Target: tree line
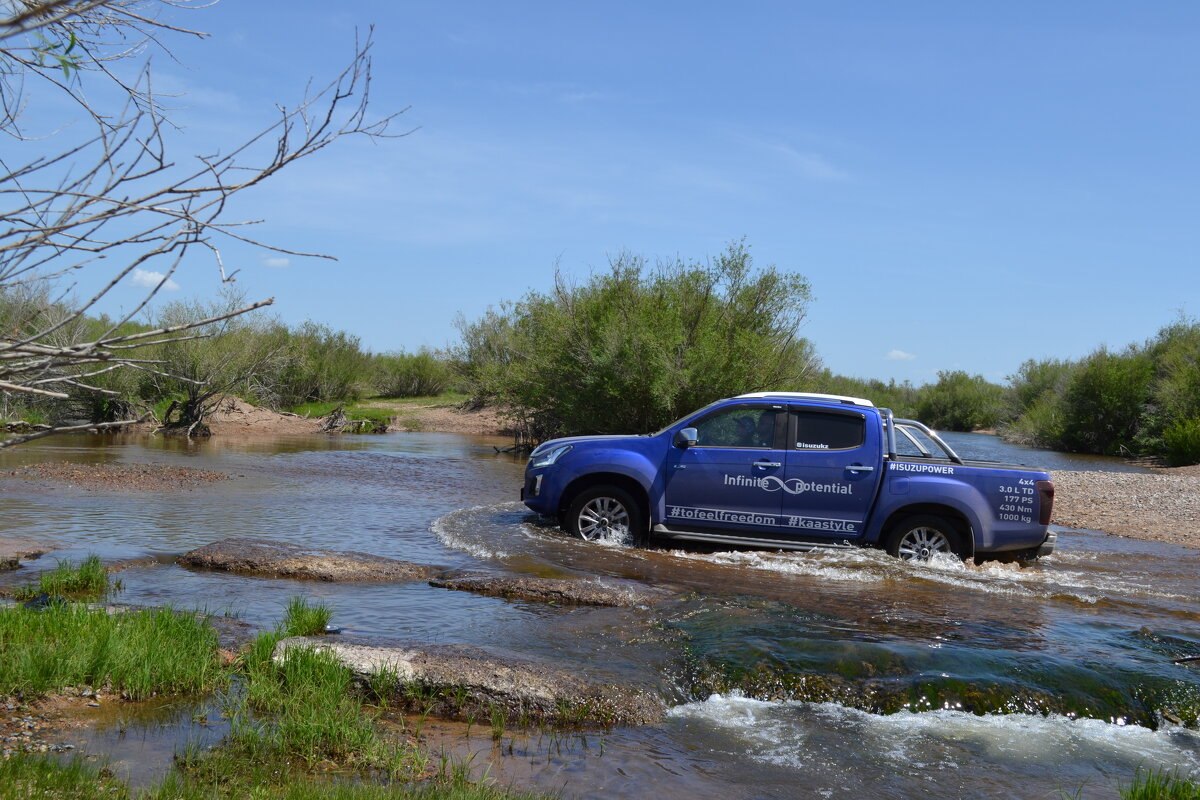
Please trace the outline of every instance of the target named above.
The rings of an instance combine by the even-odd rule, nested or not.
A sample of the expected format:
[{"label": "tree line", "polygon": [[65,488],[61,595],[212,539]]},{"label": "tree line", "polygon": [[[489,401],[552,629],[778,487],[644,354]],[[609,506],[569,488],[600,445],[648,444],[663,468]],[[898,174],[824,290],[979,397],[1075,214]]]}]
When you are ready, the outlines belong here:
[{"label": "tree line", "polygon": [[[557,274],[552,288],[492,308],[474,320],[458,319],[460,342],[446,349],[371,354],[355,336],[312,321],[291,327],[261,311],[221,319],[199,334],[144,344],[138,364],[87,378],[94,391],[80,392],[68,401],[0,393],[0,417],[44,422],[81,419],[102,422],[153,413],[160,422],[178,426],[201,420],[216,398],[228,393],[276,410],[294,410],[313,403],[352,402],[368,396],[399,398],[461,393],[472,407],[501,407],[521,440],[533,444],[554,436],[655,430],[714,399],[757,390],[806,391],[859,396],[945,431],[995,430],[1010,441],[1063,451],[1157,458],[1174,465],[1200,463],[1200,323],[1184,317],[1164,327],[1152,339],[1116,351],[1103,347],[1077,360],[1028,360],[1003,385],[960,370],[939,372],[937,382],[921,385],[846,377],[822,367],[815,345],[799,333],[812,298],[806,279],[771,266],[756,268],[747,245],[737,241],[713,259],[652,264],[632,254],[619,255],[604,269],[579,282]],[[71,313],[40,290],[0,289],[0,328],[19,338],[23,326],[42,329]],[[143,322],[118,324],[116,335],[170,327],[182,321],[219,316],[242,301],[229,294],[218,301],[171,303]],[[55,342],[64,348],[114,327],[112,319],[83,315],[56,329]]]},{"label": "tree line", "polygon": [[[433,351],[370,353],[356,336],[310,321],[291,326],[261,312],[231,316],[205,327],[204,332],[182,337],[165,337],[140,347],[136,362],[87,377],[88,388],[66,399],[0,391],[0,419],[52,424],[83,419],[94,423],[148,416],[171,427],[189,427],[203,419],[223,394],[236,395],[254,404],[278,410],[300,410],[308,403],[355,402],[365,396],[407,397],[437,395],[455,388],[458,378],[449,359]],[[17,340],[28,330],[42,329],[50,319],[67,320],[55,333],[55,341],[64,347],[93,340],[97,331],[115,330],[117,336],[174,326],[182,320],[218,317],[227,309],[240,307],[241,298],[230,293],[213,302],[187,301],[167,304],[144,321],[119,323],[105,316],[76,315],[71,306],[53,301],[44,287],[24,290],[0,287],[0,328]],[[77,367],[77,371],[95,373],[94,364]]]}]

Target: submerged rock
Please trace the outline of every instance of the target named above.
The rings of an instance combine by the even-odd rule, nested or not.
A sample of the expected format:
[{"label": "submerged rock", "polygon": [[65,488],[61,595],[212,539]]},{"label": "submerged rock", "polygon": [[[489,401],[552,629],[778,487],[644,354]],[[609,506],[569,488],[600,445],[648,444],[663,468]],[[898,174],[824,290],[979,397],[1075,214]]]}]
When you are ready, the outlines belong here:
[{"label": "submerged rock", "polygon": [[48,552],[53,548],[45,544],[27,538],[0,536],[0,571],[18,569],[21,560],[36,558]]},{"label": "submerged rock", "polygon": [[429,581],[431,586],[511,599],[529,600],[553,604],[622,607],[634,607],[654,604],[672,596],[669,591],[631,582],[621,582],[596,579],[555,579],[516,575],[468,574],[441,575]]},{"label": "submerged rock", "polygon": [[237,573],[330,581],[405,581],[426,579],[437,572],[437,568],[359,552],[322,550],[278,541],[244,538],[233,538],[213,543],[190,551],[179,558],[177,563],[185,567],[233,572]]},{"label": "submerged rock", "polygon": [[465,646],[415,644],[385,647],[341,641],[332,642],[322,637],[293,637],[277,643],[274,659],[285,660],[293,647],[329,652],[352,671],[377,697],[401,708],[448,718],[490,719],[495,724],[558,723],[572,725],[640,725],[660,722],[666,709],[661,698],[643,690],[592,681],[566,669]]}]

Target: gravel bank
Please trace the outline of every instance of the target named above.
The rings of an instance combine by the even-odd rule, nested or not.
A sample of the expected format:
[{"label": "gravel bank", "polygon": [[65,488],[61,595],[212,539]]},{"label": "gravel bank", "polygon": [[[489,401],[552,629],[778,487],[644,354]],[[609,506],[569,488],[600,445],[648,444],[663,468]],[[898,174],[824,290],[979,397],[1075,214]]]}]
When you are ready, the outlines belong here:
[{"label": "gravel bank", "polygon": [[0,473],[0,479],[15,480],[37,483],[63,483],[86,490],[154,491],[188,490],[207,484],[228,479],[228,474],[197,468],[155,464],[119,463],[78,463],[65,461],[61,462],[43,462]]},{"label": "gravel bank", "polygon": [[1080,471],[1055,471],[1051,474],[1057,489],[1052,524],[1103,531],[1111,534],[1171,543],[1192,548],[1200,548],[1200,469],[1192,466],[1178,469],[1164,469],[1151,474]]}]

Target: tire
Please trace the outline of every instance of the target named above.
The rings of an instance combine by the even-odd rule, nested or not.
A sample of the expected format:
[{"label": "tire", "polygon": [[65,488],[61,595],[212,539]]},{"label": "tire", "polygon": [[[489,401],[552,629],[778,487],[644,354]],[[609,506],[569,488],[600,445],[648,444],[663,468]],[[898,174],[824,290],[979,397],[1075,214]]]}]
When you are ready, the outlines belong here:
[{"label": "tire", "polygon": [[889,554],[902,560],[922,563],[930,561],[937,552],[963,558],[963,549],[960,535],[952,524],[944,518],[930,515],[919,515],[903,519],[895,526],[886,541],[886,550]]},{"label": "tire", "polygon": [[642,513],[634,498],[626,490],[610,485],[598,485],[585,489],[574,497],[568,507],[562,526],[572,535],[587,541],[612,541],[635,545],[644,544],[646,537]]}]

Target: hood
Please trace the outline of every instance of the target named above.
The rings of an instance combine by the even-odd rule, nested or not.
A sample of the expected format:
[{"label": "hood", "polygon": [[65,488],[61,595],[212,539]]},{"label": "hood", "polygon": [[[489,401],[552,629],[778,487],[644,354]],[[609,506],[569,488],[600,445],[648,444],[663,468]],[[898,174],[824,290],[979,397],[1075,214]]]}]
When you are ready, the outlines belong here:
[{"label": "hood", "polygon": [[645,437],[633,434],[617,434],[613,435],[597,435],[565,437],[548,440],[537,446],[530,455],[532,456],[565,444],[571,445],[596,441],[609,441],[639,439]]}]

